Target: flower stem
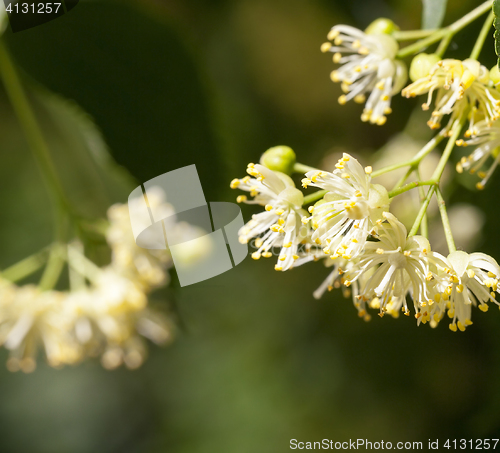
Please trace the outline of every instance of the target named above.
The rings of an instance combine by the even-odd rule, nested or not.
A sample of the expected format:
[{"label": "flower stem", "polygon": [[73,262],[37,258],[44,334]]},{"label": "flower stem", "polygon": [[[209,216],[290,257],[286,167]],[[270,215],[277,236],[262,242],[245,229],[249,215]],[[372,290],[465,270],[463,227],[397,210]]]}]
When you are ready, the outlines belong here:
[{"label": "flower stem", "polygon": [[66,254],[65,253],[65,248],[63,244],[56,242],[52,247],[47,264],[39,284],[41,290],[46,291],[54,288],[58,281],[64,266]]},{"label": "flower stem", "polygon": [[320,190],[316,192],[311,194],[304,197],[303,205],[311,204],[311,203],[315,202],[323,197],[328,191],[326,190]]},{"label": "flower stem", "polygon": [[67,246],[68,260],[69,263],[72,268],[90,281],[92,282],[96,282],[101,274],[101,269],[94,263],[87,258],[83,252],[78,246],[76,247],[71,244]]},{"label": "flower stem", "polygon": [[391,165],[378,170],[373,172],[371,175],[372,178],[380,176],[384,174],[398,169],[403,167],[410,166],[416,168],[423,158],[429,154],[441,141],[444,137],[441,135],[437,135],[428,142],[413,158],[407,161]]},{"label": "flower stem", "polygon": [[[459,121],[455,125],[452,131],[444,151],[438,164],[432,176],[431,180],[427,181],[427,182],[432,184],[426,196],[409,234],[410,237],[416,234],[424,217],[433,194],[439,183],[447,162],[455,145],[456,140],[462,129],[467,115],[463,114]],[[423,183],[419,184],[423,186]]]},{"label": "flower stem", "polygon": [[14,283],[23,279],[27,277],[35,272],[41,268],[47,261],[49,254],[50,249],[47,247],[40,251],[30,256],[25,258],[17,263],[11,266],[6,269],[0,274],[2,278],[4,278]]},{"label": "flower stem", "polygon": [[299,173],[304,174],[310,171],[319,171],[317,168],[311,167],[297,162],[297,163],[294,164],[293,170],[295,173]]},{"label": "flower stem", "polygon": [[442,58],[450,43],[454,35],[453,33],[449,33],[449,34],[442,38],[442,39],[435,53],[436,54],[441,58]]},{"label": "flower stem", "polygon": [[488,0],[452,24],[436,31],[431,35],[426,38],[420,40],[411,45],[405,47],[398,52],[397,57],[402,58],[421,51],[430,45],[449,35],[453,35],[454,34],[491,9],[494,0]]},{"label": "flower stem", "polygon": [[491,11],[484,23],[479,35],[476,41],[470,56],[471,59],[475,59],[477,60],[482,49],[486,38],[488,35],[488,33],[491,29],[494,19],[494,15],[493,11]]},{"label": "flower stem", "polygon": [[[420,229],[422,236],[428,238],[428,219],[427,212],[422,219]],[[422,203],[425,199],[425,192],[423,186],[419,186],[419,192],[420,200]],[[421,180],[421,176],[420,171],[417,167],[416,172],[418,180]]]},{"label": "flower stem", "polygon": [[407,166],[411,166],[412,165],[411,161],[404,161],[406,162],[402,162],[385,167],[376,171],[372,172],[371,177],[374,178],[382,175],[399,169]]},{"label": "flower stem", "polygon": [[62,205],[66,210],[70,211],[70,206],[51,159],[49,150],[46,144],[41,130],[38,124],[34,113],[25,92],[18,74],[3,40],[0,39],[0,75],[2,79],[9,98],[16,115],[26,135],[27,140],[31,150],[38,164],[48,188],[54,200],[56,205]]},{"label": "flower stem", "polygon": [[417,53],[446,36],[450,32],[446,29],[440,29],[430,36],[424,39],[418,41],[411,45],[405,47],[398,52],[397,55],[398,58],[403,58],[413,54]]},{"label": "flower stem", "polygon": [[409,40],[419,39],[427,37],[439,30],[435,29],[425,29],[423,30],[416,30],[400,31],[396,31],[392,33],[392,37],[398,41],[402,41]]},{"label": "flower stem", "polygon": [[412,236],[416,235],[423,219],[425,217],[427,209],[433,194],[436,187],[435,185],[432,185],[429,190],[425,198],[413,225],[408,235],[409,237]]},{"label": "flower stem", "polygon": [[[85,277],[80,273],[76,271],[74,266],[71,260],[73,259],[75,253],[68,253],[68,270],[69,276],[70,290],[73,291],[79,290],[85,287]],[[80,255],[84,255],[84,248],[82,243],[78,241],[74,241],[71,245],[74,249],[78,250]]]},{"label": "flower stem", "polygon": [[57,214],[58,214],[55,222],[56,226],[56,241],[52,246],[48,261],[40,281],[39,285],[42,290],[49,290],[55,287],[60,277],[66,260],[66,245],[65,245],[67,237],[67,217],[64,211],[59,207]]},{"label": "flower stem", "polygon": [[442,155],[434,172],[430,180],[434,180],[437,185],[441,178],[443,172],[448,161],[452,151],[455,145],[456,140],[458,137],[463,127],[467,115],[463,115],[461,119],[455,125],[450,136]]},{"label": "flower stem", "polygon": [[407,174],[403,175],[393,188],[392,190],[395,191],[393,190],[399,189],[410,176],[413,173],[414,169],[413,167],[410,167],[406,173]]},{"label": "flower stem", "polygon": [[408,184],[404,186],[393,190],[389,192],[389,198],[392,198],[408,191],[415,188],[428,185],[432,186],[436,184],[434,180],[430,180],[426,181],[416,181]]},{"label": "flower stem", "polygon": [[447,212],[445,202],[440,191],[439,187],[436,187],[436,196],[438,204],[439,209],[441,216],[444,230],[448,247],[450,253],[456,251],[456,248]]}]

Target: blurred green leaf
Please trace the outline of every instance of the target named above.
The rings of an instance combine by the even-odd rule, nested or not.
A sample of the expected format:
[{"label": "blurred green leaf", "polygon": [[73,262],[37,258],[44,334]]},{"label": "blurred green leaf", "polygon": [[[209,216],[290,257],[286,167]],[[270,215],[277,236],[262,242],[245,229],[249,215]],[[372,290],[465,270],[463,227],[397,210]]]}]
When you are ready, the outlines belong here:
[{"label": "blurred green leaf", "polygon": [[169,20],[138,5],[132,5],[128,2],[110,0],[105,2],[82,2],[69,14],[47,24],[19,33],[6,33],[6,39],[17,63],[36,80],[53,91],[75,101],[94,118],[118,163],[124,166],[141,182],[168,171],[187,165],[196,164],[208,198],[215,199],[213,178],[229,178],[221,174],[225,169],[219,151],[206,83],[201,70],[184,38]]},{"label": "blurred green leaf", "polygon": [[32,91],[32,101],[35,107],[60,179],[70,201],[74,206],[76,212],[87,217],[104,217],[107,209],[112,203],[125,201],[129,193],[135,186],[134,180],[124,168],[120,168],[111,157],[100,132],[87,114],[83,111],[73,102],[67,101],[58,96],[43,89]]},{"label": "blurred green leaf", "polygon": [[[64,190],[78,214],[88,218],[104,217],[109,206],[114,203],[126,201],[128,195],[135,186],[135,182],[128,172],[113,161],[100,132],[87,114],[74,104],[29,82],[25,84],[31,102]],[[5,267],[45,246],[53,240],[52,222],[53,212],[48,191],[35,160],[30,151],[24,132],[17,119],[8,100],[2,91],[0,98],[0,108],[2,147],[2,165],[0,169],[0,211],[4,219],[0,241],[1,255],[0,266]]]},{"label": "blurred green leaf", "polygon": [[422,29],[430,29],[439,28],[443,21],[445,14],[446,10],[447,0],[422,0],[423,5],[422,18]]}]

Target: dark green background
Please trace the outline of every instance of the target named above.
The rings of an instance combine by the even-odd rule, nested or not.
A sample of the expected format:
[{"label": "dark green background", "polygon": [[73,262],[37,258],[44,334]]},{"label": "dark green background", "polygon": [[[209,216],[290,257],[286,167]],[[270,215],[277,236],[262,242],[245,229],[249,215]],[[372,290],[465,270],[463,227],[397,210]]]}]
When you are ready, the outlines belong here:
[{"label": "dark green background", "polygon": [[[306,267],[282,274],[273,272],[273,262],[247,260],[232,271],[206,282],[182,289],[174,285],[168,297],[176,303],[181,324],[176,342],[168,348],[151,347],[148,361],[139,371],[105,371],[94,361],[61,370],[50,369],[41,361],[34,375],[11,374],[0,367],[0,452],[76,452],[274,453],[288,451],[291,438],[303,441],[366,439],[373,441],[424,441],[431,439],[500,437],[500,346],[500,312],[473,312],[474,324],[464,333],[452,334],[445,323],[434,330],[425,325],[417,328],[414,318],[359,320],[350,301],[333,292],[317,302],[310,295],[328,273],[320,266]],[[132,2],[84,1],[62,18],[22,33],[5,33],[9,46],[28,83],[37,84],[79,105],[93,118],[117,162],[127,168],[139,182],[184,165],[196,163],[208,201],[233,200],[237,193],[228,189],[230,179],[244,174],[246,163],[257,160],[266,148],[284,143],[295,149],[301,162],[313,165],[326,155],[345,146],[367,157],[404,126],[414,104],[396,95],[387,125],[381,128],[359,122],[359,105],[338,106],[339,88],[329,81],[332,60],[318,51],[330,27],[339,22],[363,28],[381,14],[392,18],[405,30],[419,27],[420,0],[365,1],[289,0],[154,0]],[[3,92],[0,96],[0,265],[7,266],[51,241],[51,220],[47,196]],[[45,130],[62,176],[70,186],[79,170],[84,181],[73,192],[85,208],[102,214],[106,201],[87,184],[70,139],[61,137],[41,109]],[[459,187],[453,198],[478,204],[488,212],[488,219],[480,249],[499,258],[497,198],[499,177],[480,196]],[[480,22],[453,40],[450,55],[465,58],[473,44]],[[477,4],[470,0],[449,3],[447,21],[455,20]],[[491,38],[482,52],[488,68],[496,62]],[[125,191],[110,194],[111,200],[125,200]],[[248,219],[252,209],[244,207]],[[8,355],[1,351],[0,362]]]}]

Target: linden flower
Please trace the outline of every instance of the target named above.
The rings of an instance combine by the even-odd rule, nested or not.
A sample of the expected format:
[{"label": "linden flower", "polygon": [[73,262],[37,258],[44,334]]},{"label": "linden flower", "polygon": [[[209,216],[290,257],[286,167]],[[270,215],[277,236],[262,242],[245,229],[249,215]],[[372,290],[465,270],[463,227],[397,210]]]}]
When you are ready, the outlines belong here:
[{"label": "linden flower", "polygon": [[142,309],[146,306],[147,302],[146,296],[142,290],[141,285],[120,275],[111,267],[107,267],[99,270],[99,275],[93,282],[94,286],[93,291],[93,298],[96,304],[101,307],[105,306],[110,312],[125,310],[138,310]]},{"label": "linden flower", "polygon": [[258,259],[262,256],[266,258],[272,256],[271,248],[276,247],[280,248],[276,270],[283,271],[291,268],[299,257],[298,251],[300,243],[306,240],[309,228],[301,223],[301,218],[307,213],[302,209],[303,195],[301,191],[296,188],[291,178],[283,173],[273,171],[259,164],[249,164],[247,171],[251,176],[240,179],[234,179],[231,183],[231,188],[237,188],[249,192],[253,199],[249,200],[245,195],[238,196],[237,201],[249,204],[258,204],[264,206],[266,211],[253,215],[251,220],[239,230],[239,240],[243,243],[248,243],[250,239],[255,238],[255,245],[258,250],[251,254],[253,259]]},{"label": "linden flower", "polygon": [[32,372],[36,366],[36,356],[40,348],[44,349],[48,363],[52,366],[75,363],[81,359],[81,349],[70,333],[71,328],[75,319],[75,314],[66,306],[65,294],[54,291],[42,291],[34,285],[19,286],[11,285],[1,289],[0,314],[0,341],[11,353],[7,363],[7,368],[11,371],[17,371]]},{"label": "linden flower", "polygon": [[383,186],[370,184],[371,179],[356,159],[345,153],[336,165],[336,170],[332,172],[314,171],[308,172],[302,182],[306,189],[309,185],[329,191],[314,207],[308,208],[313,217],[303,219],[304,223],[312,219],[312,225],[315,230],[311,239],[317,244],[323,245],[325,254],[330,254],[333,259],[340,256],[346,259],[357,256],[361,251],[374,225],[374,221],[380,217],[382,213],[389,206],[389,200],[387,192]]},{"label": "linden flower", "polygon": [[356,281],[367,272],[372,271],[373,273],[361,287],[359,300],[370,301],[375,297],[379,299],[380,316],[390,309],[403,307],[405,314],[409,314],[405,297],[408,291],[411,291],[416,311],[420,303],[427,300],[426,279],[428,265],[427,258],[430,248],[428,240],[420,236],[407,237],[407,231],[403,224],[397,220],[395,216],[385,211],[383,216],[389,224],[379,221],[379,233],[377,242],[367,242],[358,262],[358,271],[348,275],[346,286]]},{"label": "linden flower", "polygon": [[141,335],[159,344],[166,342],[171,336],[169,325],[162,315],[154,312],[146,307],[146,297],[137,284],[116,274],[110,267],[102,270],[92,286],[71,293],[68,297],[67,304],[77,315],[73,328],[74,334],[79,343],[87,349],[90,355],[102,354],[101,361],[104,367],[108,369],[113,369],[124,363],[129,368],[137,368],[143,363],[146,353],[146,347]]},{"label": "linden flower", "polygon": [[407,69],[403,62],[394,59],[399,47],[396,41],[390,36],[386,34],[367,34],[353,27],[345,25],[337,25],[332,28],[328,35],[328,39],[334,43],[326,42],[321,47],[322,52],[333,52],[333,61],[342,65],[331,73],[331,79],[335,82],[341,82],[341,87],[345,94],[339,97],[339,103],[343,105],[352,99],[358,103],[365,103],[365,107],[361,116],[362,121],[369,121],[374,124],[383,125],[386,121],[386,115],[391,113],[390,105],[392,96],[401,90],[407,79]]},{"label": "linden flower", "polygon": [[[97,277],[93,277],[92,286],[75,291],[69,295],[67,304],[79,315],[76,327],[77,338],[80,342],[85,343],[90,340],[94,330],[91,326],[91,323],[107,338],[114,342],[122,342],[130,336],[129,327],[126,323],[120,322],[121,317],[143,310],[147,303],[146,297],[137,284],[119,275],[110,268],[99,270]],[[83,327],[86,322],[89,327]]]},{"label": "linden flower", "polygon": [[492,302],[500,307],[495,298],[498,287],[498,283],[500,276],[500,268],[497,262],[491,257],[482,253],[476,253],[468,254],[462,251],[454,251],[447,258],[441,257],[440,274],[431,276],[438,279],[442,291],[434,299],[436,303],[432,306],[431,314],[433,321],[437,324],[443,317],[446,310],[452,321],[449,327],[453,331],[464,331],[467,326],[472,324],[471,319],[471,306],[479,304],[479,308],[485,313],[489,307],[487,302]]},{"label": "linden flower", "polygon": [[[500,121],[495,121],[492,126],[487,120],[483,120],[476,123],[470,133],[466,135],[472,137],[468,140],[457,140],[457,145],[461,146],[478,145],[472,153],[467,157],[463,157],[456,167],[458,172],[461,173],[465,170],[472,174],[477,173],[481,180],[476,186],[479,189],[483,189],[489,179],[500,162],[500,155],[498,147],[500,146]],[[487,172],[479,171],[491,155],[495,159]]]},{"label": "linden flower", "polygon": [[443,132],[448,133],[456,122],[471,108],[474,114],[472,115],[469,130],[473,130],[475,116],[480,113],[490,125],[499,117],[500,94],[497,90],[488,87],[489,71],[476,60],[468,59],[462,61],[451,59],[445,59],[437,63],[432,67],[429,76],[419,79],[402,90],[402,95],[408,98],[428,93],[427,101],[422,105],[423,110],[428,110],[433,100],[434,93],[436,93],[435,106],[431,118],[427,123],[431,129],[437,129],[441,127],[442,118],[446,115],[451,115]]}]

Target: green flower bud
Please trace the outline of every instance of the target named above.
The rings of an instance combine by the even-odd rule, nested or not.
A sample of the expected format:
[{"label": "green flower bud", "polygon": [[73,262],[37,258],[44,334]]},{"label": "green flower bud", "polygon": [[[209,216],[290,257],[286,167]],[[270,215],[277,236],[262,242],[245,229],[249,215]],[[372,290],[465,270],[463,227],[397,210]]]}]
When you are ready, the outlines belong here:
[{"label": "green flower bud", "polygon": [[489,73],[489,77],[495,86],[500,83],[500,72],[497,65],[496,65],[492,67]]},{"label": "green flower bud", "polygon": [[296,156],[294,151],[290,148],[286,146],[278,146],[269,149],[261,156],[260,163],[266,167],[274,171],[278,171],[287,174],[291,174],[293,170],[294,165],[296,161]]},{"label": "green flower bud", "polygon": [[409,74],[411,79],[414,83],[417,80],[428,76],[432,67],[442,59],[436,54],[432,54],[420,53],[414,57],[411,63]]},{"label": "green flower bud", "polygon": [[392,20],[385,18],[379,18],[374,21],[366,28],[365,33],[368,34],[391,34],[395,31],[399,30],[399,28]]}]

